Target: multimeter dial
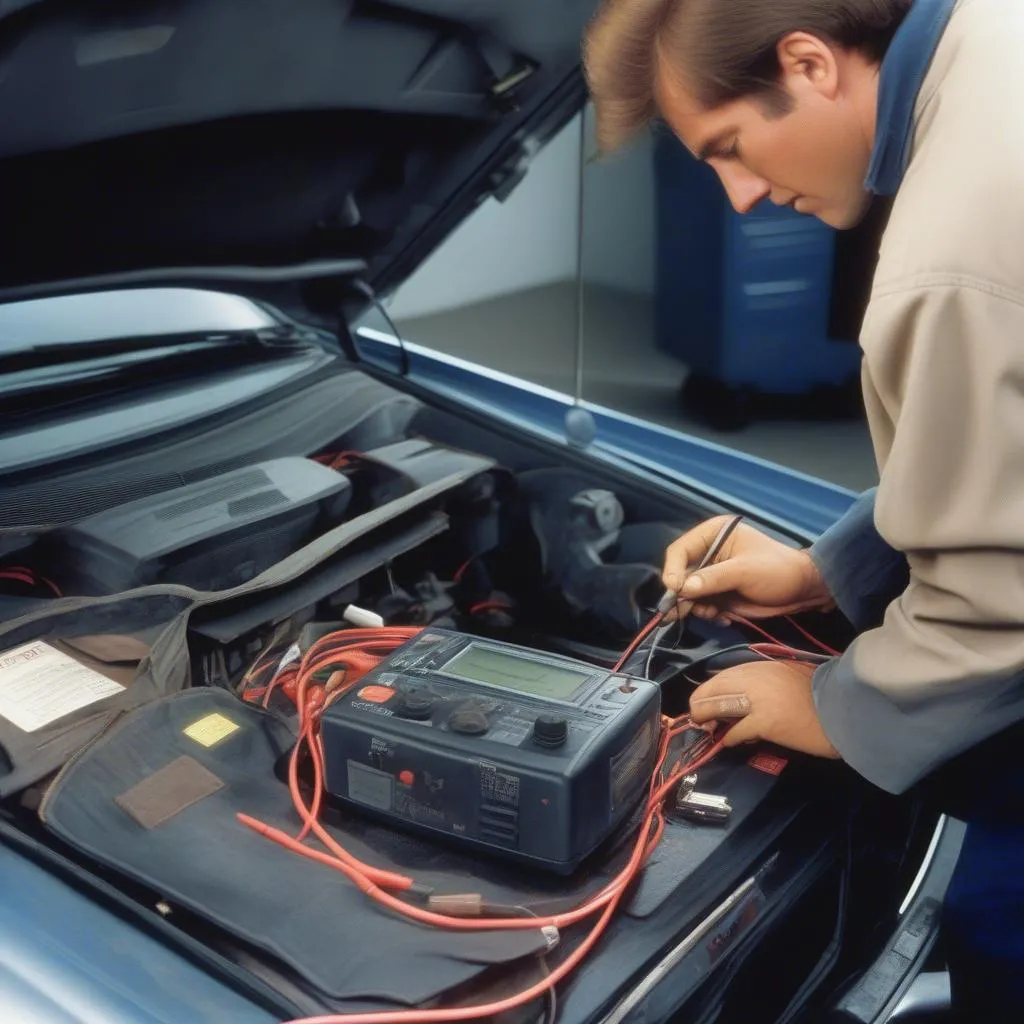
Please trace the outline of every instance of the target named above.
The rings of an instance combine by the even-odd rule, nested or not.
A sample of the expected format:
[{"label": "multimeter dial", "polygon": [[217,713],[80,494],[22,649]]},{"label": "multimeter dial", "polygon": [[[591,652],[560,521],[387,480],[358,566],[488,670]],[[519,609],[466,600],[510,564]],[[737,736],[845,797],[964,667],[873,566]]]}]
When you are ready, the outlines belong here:
[{"label": "multimeter dial", "polygon": [[410,687],[398,691],[394,708],[395,715],[414,720],[426,720],[431,718],[437,703],[437,699],[430,691],[420,687]]}]

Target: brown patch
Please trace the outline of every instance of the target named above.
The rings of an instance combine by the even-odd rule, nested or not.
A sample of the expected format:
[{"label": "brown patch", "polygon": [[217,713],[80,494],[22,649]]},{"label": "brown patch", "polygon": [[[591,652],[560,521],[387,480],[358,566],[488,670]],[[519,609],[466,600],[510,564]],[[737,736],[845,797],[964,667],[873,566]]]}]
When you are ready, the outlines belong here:
[{"label": "brown patch", "polygon": [[115,798],[115,802],[138,823],[145,828],[152,829],[164,823],[188,807],[222,788],[224,784],[218,777],[189,756],[181,756]]}]

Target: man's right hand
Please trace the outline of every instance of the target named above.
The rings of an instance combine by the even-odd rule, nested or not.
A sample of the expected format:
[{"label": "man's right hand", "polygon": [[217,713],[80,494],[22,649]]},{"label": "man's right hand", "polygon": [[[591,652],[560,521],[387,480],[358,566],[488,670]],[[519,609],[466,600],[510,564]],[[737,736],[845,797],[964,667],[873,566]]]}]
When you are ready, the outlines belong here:
[{"label": "man's right hand", "polygon": [[[691,571],[703,558],[729,517],[719,517],[704,522],[683,535],[667,549],[663,574],[665,588],[678,594],[683,613],[692,601],[692,613],[703,619],[727,618],[733,615],[749,618],[764,618],[812,610],[825,610],[834,606],[833,600],[816,566],[807,551],[790,548],[745,524],[740,524],[728,538],[712,564],[697,572]],[[675,617],[671,611],[667,619]]]}]

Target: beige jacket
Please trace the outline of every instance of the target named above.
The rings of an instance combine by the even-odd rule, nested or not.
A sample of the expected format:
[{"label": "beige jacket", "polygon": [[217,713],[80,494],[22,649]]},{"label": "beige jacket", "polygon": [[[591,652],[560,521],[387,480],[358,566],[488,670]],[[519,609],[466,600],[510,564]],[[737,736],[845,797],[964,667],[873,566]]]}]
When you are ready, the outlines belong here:
[{"label": "beige jacket", "polygon": [[[816,697],[823,724],[838,749],[854,767],[886,789],[901,791],[945,759],[1024,717],[1024,186],[1024,0],[961,0],[948,23],[918,95],[910,159],[885,234],[862,335],[864,396],[881,476],[873,507],[876,530],[888,546],[906,557],[908,585],[888,606],[882,624],[861,634],[844,657],[816,673]],[[835,549],[835,538],[823,541],[825,574]]]}]

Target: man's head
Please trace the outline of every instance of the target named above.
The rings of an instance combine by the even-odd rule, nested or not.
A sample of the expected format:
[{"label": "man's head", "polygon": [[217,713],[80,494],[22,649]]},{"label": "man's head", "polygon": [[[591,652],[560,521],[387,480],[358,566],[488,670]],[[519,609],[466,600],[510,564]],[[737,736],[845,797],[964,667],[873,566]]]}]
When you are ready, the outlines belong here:
[{"label": "man's head", "polygon": [[766,197],[843,229],[858,222],[869,202],[863,186],[874,138],[879,64],[913,0],[604,0],[586,35],[584,62],[597,114],[599,145],[604,152],[613,149],[660,115],[693,154],[707,161],[718,174],[735,209],[744,212]]}]

